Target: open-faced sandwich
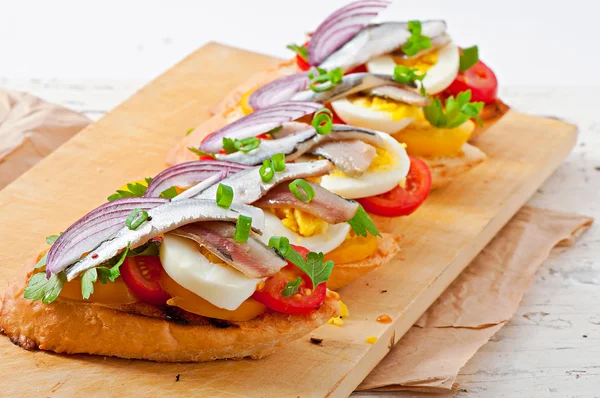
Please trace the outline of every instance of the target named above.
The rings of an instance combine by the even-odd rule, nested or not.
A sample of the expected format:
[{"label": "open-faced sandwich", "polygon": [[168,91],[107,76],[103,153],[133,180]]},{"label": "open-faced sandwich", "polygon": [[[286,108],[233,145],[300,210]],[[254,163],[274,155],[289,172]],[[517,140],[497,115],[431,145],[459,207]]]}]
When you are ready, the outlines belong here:
[{"label": "open-faced sandwich", "polygon": [[196,128],[169,156],[170,165],[194,158],[187,148],[198,146],[205,135],[256,111],[287,101],[308,101],[321,103],[331,110],[334,123],[366,128],[388,133],[407,146],[408,155],[421,158],[431,169],[433,188],[442,186],[485,160],[485,153],[469,143],[504,114],[508,109],[497,97],[497,81],[495,75],[478,57],[477,46],[461,49],[451,41],[444,21],[417,21],[372,23],[373,19],[392,2],[384,0],[360,0],[351,3],[330,15],[309,37],[304,46],[290,45],[289,48],[297,52],[296,58],[255,76],[232,92],[215,110],[214,117]]},{"label": "open-faced sandwich", "polygon": [[359,203],[339,197],[313,182],[334,169],[328,160],[286,164],[282,155],[273,157],[269,168],[254,167],[216,160],[199,160],[175,166],[146,181],[129,184],[109,197],[109,201],[84,216],[59,235],[47,239],[51,249],[40,255],[36,266],[28,266],[4,294],[0,311],[0,326],[14,343],[26,349],[41,349],[64,353],[84,353],[161,361],[206,361],[224,358],[258,358],[270,354],[280,346],[304,335],[339,314],[338,295],[328,289],[342,286],[391,259],[398,251],[398,236],[379,233]]}]

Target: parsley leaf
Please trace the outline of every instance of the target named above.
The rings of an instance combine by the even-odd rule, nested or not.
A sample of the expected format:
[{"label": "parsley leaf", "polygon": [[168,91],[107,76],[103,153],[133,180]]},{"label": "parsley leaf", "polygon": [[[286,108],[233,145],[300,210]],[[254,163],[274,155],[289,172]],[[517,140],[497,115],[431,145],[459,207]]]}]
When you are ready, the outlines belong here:
[{"label": "parsley leaf", "polygon": [[304,45],[300,46],[297,45],[292,43],[292,44],[287,45],[286,48],[294,52],[298,55],[303,59],[308,62],[308,56],[307,49]]},{"label": "parsley leaf", "polygon": [[186,136],[191,134],[191,133],[196,129],[192,128],[188,130],[187,130],[185,134]]},{"label": "parsley leaf", "polygon": [[51,235],[45,238],[47,244],[52,246],[59,237],[62,233],[61,233],[57,235]]},{"label": "parsley leaf", "polygon": [[380,236],[380,234],[372,220],[368,214],[360,204],[358,209],[354,216],[348,222],[355,233],[360,236],[367,236],[367,232],[374,236]]},{"label": "parsley leaf", "polygon": [[97,267],[98,276],[101,283],[106,284],[108,281],[113,282],[120,276],[120,267],[123,263],[128,255],[129,251],[130,244],[128,243],[127,247],[116,264],[111,267]]},{"label": "parsley leaf", "polygon": [[259,147],[261,142],[259,138],[253,137],[249,137],[242,139],[233,139],[224,137],[222,142],[224,151],[229,154],[240,151],[246,153],[250,151]]},{"label": "parsley leaf", "polygon": [[[34,267],[34,269],[42,268],[42,267],[46,266],[48,251],[46,251],[46,252],[39,261],[38,261]],[[46,243],[49,245],[53,245],[62,233],[62,232],[57,235],[51,235],[47,237],[46,238]]]},{"label": "parsley leaf", "polygon": [[467,90],[458,94],[455,98],[451,96],[446,99],[445,110],[439,98],[433,99],[430,105],[423,107],[423,111],[426,118],[432,126],[439,128],[444,128],[451,129],[460,126],[468,120],[472,118],[476,119],[479,124],[483,125],[482,121],[479,115],[484,106],[483,102],[470,103],[471,91]]},{"label": "parsley leaf", "polygon": [[135,182],[126,184],[127,190],[118,190],[113,194],[108,197],[108,201],[113,201],[117,199],[125,198],[130,197],[142,197],[146,192],[147,186],[152,180],[152,178],[145,178],[145,184],[139,182]]},{"label": "parsley leaf", "polygon": [[171,199],[175,197],[179,194],[176,188],[174,187],[170,187],[163,191],[160,195],[161,198]]},{"label": "parsley leaf", "polygon": [[24,298],[36,301],[41,299],[43,303],[50,303],[56,299],[60,293],[66,280],[64,272],[57,274],[52,274],[48,280],[46,277],[46,272],[41,272],[33,275],[29,280],[28,284],[24,290]]},{"label": "parsley leaf", "polygon": [[197,148],[193,147],[186,148],[195,154],[201,157],[204,156],[209,156],[213,158],[216,158],[215,155],[201,150]]},{"label": "parsley leaf", "polygon": [[[269,246],[276,249],[285,259],[293,264],[305,273],[311,280],[313,289],[317,287],[320,284],[327,281],[331,274],[334,265],[333,261],[329,260],[323,263],[324,257],[323,253],[319,253],[311,252],[306,255],[306,259],[289,244],[289,240],[287,238],[279,236],[272,236],[269,241]],[[284,290],[288,287],[287,283]]]},{"label": "parsley leaf", "polygon": [[476,64],[479,60],[478,50],[478,46],[473,46],[468,48],[462,49],[460,57],[460,62],[459,71],[464,72],[466,71]]},{"label": "parsley leaf", "polygon": [[81,279],[82,297],[87,300],[91,295],[94,291],[94,287],[93,283],[97,282],[98,276],[97,268],[93,268],[88,270],[82,275]]},{"label": "parsley leaf", "polygon": [[288,282],[282,291],[282,295],[285,297],[289,297],[295,294],[298,290],[302,281],[302,277],[297,277],[296,279]]},{"label": "parsley leaf", "polygon": [[402,50],[405,54],[409,56],[413,56],[417,55],[421,51],[432,47],[431,39],[429,37],[422,35],[422,27],[421,22],[417,20],[413,20],[408,22],[408,29],[411,35],[404,45],[402,46]]}]

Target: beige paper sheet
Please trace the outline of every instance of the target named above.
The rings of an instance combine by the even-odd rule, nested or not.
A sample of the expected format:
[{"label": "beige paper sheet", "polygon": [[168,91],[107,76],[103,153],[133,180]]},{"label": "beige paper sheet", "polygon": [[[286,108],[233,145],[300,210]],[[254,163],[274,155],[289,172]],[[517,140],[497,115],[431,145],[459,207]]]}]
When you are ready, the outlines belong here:
[{"label": "beige paper sheet", "polygon": [[0,189],[18,177],[90,123],[89,119],[81,114],[58,105],[50,103],[28,94],[14,91],[6,91],[0,90]]},{"label": "beige paper sheet", "polygon": [[514,217],[437,300],[362,383],[357,390],[384,391],[447,392],[453,389],[459,371],[476,352],[483,345],[513,316],[525,292],[531,285],[535,272],[556,245],[570,245],[582,231],[592,223],[592,218],[568,213],[524,207]]}]

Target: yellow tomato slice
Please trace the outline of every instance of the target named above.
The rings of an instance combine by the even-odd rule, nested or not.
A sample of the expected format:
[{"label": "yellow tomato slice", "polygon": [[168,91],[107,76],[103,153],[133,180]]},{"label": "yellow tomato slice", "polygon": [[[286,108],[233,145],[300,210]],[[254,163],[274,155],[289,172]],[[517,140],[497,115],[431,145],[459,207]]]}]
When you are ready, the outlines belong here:
[{"label": "yellow tomato slice", "polygon": [[372,255],[376,250],[378,245],[377,238],[374,236],[369,234],[365,237],[356,235],[352,232],[341,245],[334,250],[324,255],[324,261],[331,260],[336,264],[344,264],[356,262],[364,259]]},{"label": "yellow tomato slice", "polygon": [[163,289],[173,297],[167,301],[167,305],[176,306],[188,312],[207,317],[226,320],[237,321],[246,321],[254,318],[265,312],[266,308],[264,305],[250,298],[243,302],[240,307],[235,310],[231,311],[219,308],[178,284],[163,271],[160,283]]},{"label": "yellow tomato slice", "polygon": [[82,296],[81,283],[80,279],[76,279],[65,283],[59,297],[74,300],[99,303],[110,305],[121,305],[130,304],[136,302],[136,298],[127,287],[121,277],[112,282],[108,282],[106,285],[99,282],[94,283],[94,291],[88,300],[84,300]]},{"label": "yellow tomato slice", "polygon": [[398,141],[407,144],[406,149],[409,155],[419,157],[431,158],[446,157],[455,157],[460,155],[462,146],[467,142],[474,130],[475,126],[472,121],[467,121],[460,126],[452,129],[442,129],[433,127],[427,122],[416,122],[404,129],[393,135]]},{"label": "yellow tomato slice", "polygon": [[240,106],[244,114],[245,116],[254,112],[253,108],[250,106],[249,101],[248,102],[250,96],[256,89],[257,88],[253,88],[245,93],[241,98],[240,102]]}]

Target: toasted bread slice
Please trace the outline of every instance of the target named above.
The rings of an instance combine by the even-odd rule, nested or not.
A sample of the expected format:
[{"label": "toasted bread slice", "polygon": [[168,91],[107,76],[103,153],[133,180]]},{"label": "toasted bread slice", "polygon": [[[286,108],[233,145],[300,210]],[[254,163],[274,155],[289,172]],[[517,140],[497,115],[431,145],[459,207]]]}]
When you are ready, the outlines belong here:
[{"label": "toasted bread slice", "polygon": [[327,287],[332,290],[336,290],[343,287],[366,274],[372,270],[388,262],[400,252],[400,243],[402,239],[402,235],[396,234],[382,233],[381,237],[378,237],[378,246],[376,251],[370,256],[360,261],[344,264],[336,264],[327,283]]},{"label": "toasted bread slice", "polygon": [[508,105],[507,105],[499,99],[495,99],[497,100],[493,103],[485,105],[480,115],[483,122],[483,126],[477,126],[471,136],[469,140],[470,144],[476,142],[479,137],[506,114],[510,109]]},{"label": "toasted bread slice", "polygon": [[339,315],[340,308],[335,294],[329,295],[318,310],[306,316],[293,316],[269,311],[252,320],[243,322],[225,321],[198,316],[173,307],[157,307],[140,303],[113,308],[98,304],[59,298],[51,304],[44,304],[38,301],[34,302],[23,297],[23,291],[33,267],[29,266],[4,294],[0,311],[0,327],[13,343],[28,350],[39,349],[71,354],[82,353],[166,362],[199,362],[224,359],[260,358],[271,354],[280,347],[307,334],[333,317]]},{"label": "toasted bread slice", "polygon": [[462,148],[460,155],[455,157],[446,157],[430,159],[428,158],[423,158],[430,169],[432,176],[432,189],[443,187],[449,183],[458,176],[463,174],[472,168],[483,162],[487,157],[483,151],[472,145],[465,143]]}]

